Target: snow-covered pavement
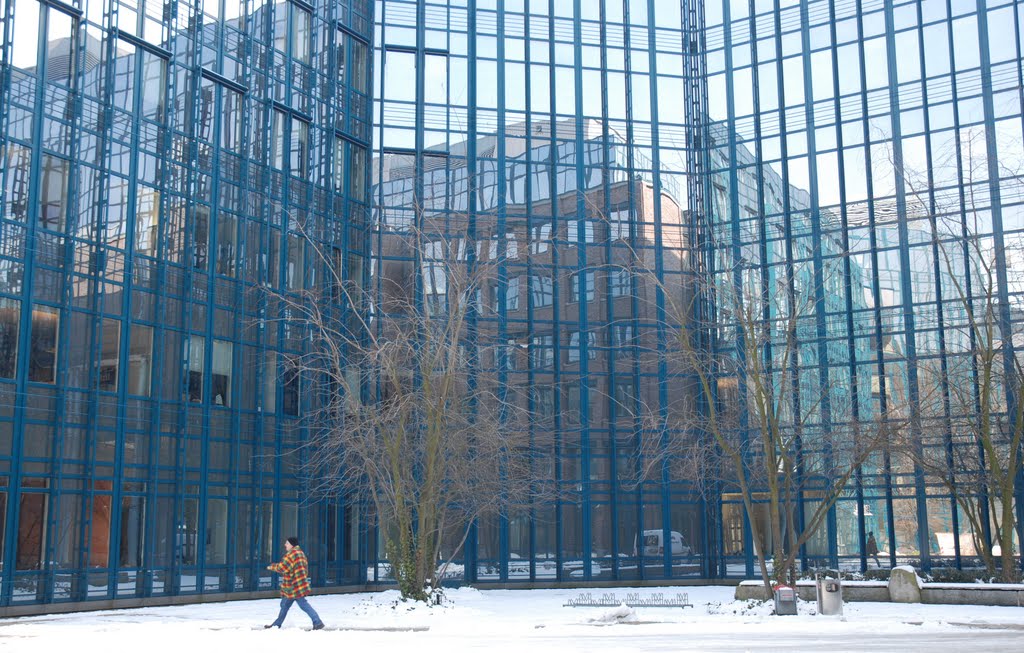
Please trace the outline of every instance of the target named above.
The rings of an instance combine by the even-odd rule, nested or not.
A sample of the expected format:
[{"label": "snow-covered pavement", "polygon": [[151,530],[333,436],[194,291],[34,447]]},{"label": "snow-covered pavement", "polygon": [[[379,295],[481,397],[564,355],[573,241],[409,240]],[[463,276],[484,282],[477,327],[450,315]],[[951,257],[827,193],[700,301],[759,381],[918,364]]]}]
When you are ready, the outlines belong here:
[{"label": "snow-covered pavement", "polygon": [[587,589],[596,598],[609,591],[624,599],[629,592],[645,597],[661,592],[668,598],[686,591],[694,608],[636,608],[630,609],[563,607],[579,590],[449,590],[446,605],[430,608],[399,603],[397,591],[310,597],[329,629],[311,633],[309,619],[294,606],[282,630],[263,630],[276,614],[277,600],[265,600],[54,615],[0,620],[0,651],[52,652],[226,653],[240,650],[246,653],[314,653],[414,651],[418,653],[476,651],[559,652],[588,651],[873,651],[983,650],[988,651],[1024,650],[1024,608],[872,603],[846,603],[844,617],[814,615],[814,603],[800,603],[801,614],[792,618],[770,616],[771,606],[732,601],[733,587]]}]

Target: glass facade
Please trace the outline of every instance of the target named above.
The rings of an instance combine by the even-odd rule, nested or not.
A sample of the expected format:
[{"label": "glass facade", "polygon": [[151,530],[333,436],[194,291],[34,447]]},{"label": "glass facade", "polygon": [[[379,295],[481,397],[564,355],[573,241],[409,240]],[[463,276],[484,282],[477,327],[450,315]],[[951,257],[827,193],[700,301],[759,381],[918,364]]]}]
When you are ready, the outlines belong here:
[{"label": "glass facade", "polygon": [[[907,561],[924,567],[976,565],[975,538],[990,538],[992,525],[966,520],[944,479],[968,485],[980,459],[968,426],[985,391],[977,373],[975,317],[987,305],[998,346],[1009,355],[1017,339],[1022,206],[1021,5],[1010,0],[832,2],[827,0],[382,0],[376,13],[372,271],[383,279],[401,269],[415,282],[414,252],[397,247],[398,234],[425,224],[448,224],[446,238],[482,242],[472,260],[495,266],[489,304],[476,311],[472,337],[482,374],[491,374],[531,416],[528,428],[553,444],[538,453],[537,481],[559,486],[558,500],[477,525],[460,560],[468,580],[617,580],[754,575],[755,553],[740,495],[708,483],[696,466],[665,462],[665,438],[702,404],[690,369],[674,355],[673,334],[683,327],[703,334],[700,347],[721,364],[716,393],[722,402],[741,395],[746,381],[724,372],[740,364],[739,319],[724,297],[754,290],[765,297],[765,320],[794,319],[793,390],[778,411],[799,434],[805,459],[823,454],[825,433],[899,422],[901,443],[866,459],[800,556],[800,565],[864,569],[879,563],[863,555],[868,534],[875,533],[882,567]],[[993,409],[1010,422],[1014,384],[1001,383]],[[796,520],[808,519],[817,499],[805,494]],[[926,468],[921,460],[948,460],[952,475]],[[774,334],[768,347],[785,344],[784,334]],[[785,534],[766,532],[764,545]]]},{"label": "glass facade", "polygon": [[[382,548],[359,506],[307,501],[297,469],[312,392],[293,364],[309,345],[273,296],[333,283],[332,272],[373,289],[388,279],[416,289],[423,310],[442,311],[451,299],[432,273],[442,247],[409,250],[402,235],[429,222],[461,261],[486,263],[493,271],[471,314],[466,357],[531,418],[515,425],[536,437],[536,481],[558,498],[474,525],[454,567],[466,582],[669,580],[754,575],[754,546],[739,495],[708,482],[701,465],[663,454],[702,408],[694,373],[675,351],[675,333],[693,329],[701,351],[734,370],[740,323],[723,296],[755,287],[771,298],[765,316],[796,315],[795,403],[780,413],[799,416],[807,456],[820,453],[817,436],[859,424],[905,419],[914,446],[944,460],[979,459],[967,432],[981,396],[973,315],[990,311],[995,339],[1010,355],[1019,343],[1024,242],[1023,2],[1008,0],[366,0],[150,3],[119,0],[0,0],[0,554],[0,605],[269,589],[265,566],[291,533],[308,541],[315,586],[385,582]],[[801,556],[801,564],[866,569],[866,534],[875,533],[882,564],[971,565],[978,534],[935,471],[895,448],[866,460]],[[1013,384],[1002,385],[992,405],[1005,423],[1017,404]],[[745,380],[722,373],[715,388],[724,402],[742,392]]]},{"label": "glass facade", "polygon": [[327,263],[305,251],[315,246],[361,255],[367,220],[367,153],[370,142],[372,3],[358,0],[323,3],[221,0],[171,3],[128,0],[5,0],[0,6],[0,309],[0,515],[0,605],[251,591],[273,587],[266,564],[281,554],[284,537],[299,534],[310,546],[314,580],[320,586],[358,582],[358,511],[326,503],[304,506],[293,446],[301,434],[303,398],[287,364],[305,347],[271,296],[324,283]]},{"label": "glass facade", "polygon": [[[997,0],[833,3],[704,2],[708,137],[700,171],[708,206],[709,272],[719,285],[737,283],[736,268],[744,268],[742,283],[773,285],[792,276],[788,296],[801,306],[800,387],[822,399],[807,421],[803,439],[813,451],[814,435],[868,421],[905,420],[914,455],[898,448],[873,456],[862,467],[817,537],[808,543],[805,557],[862,568],[865,537],[873,532],[886,565],[908,561],[923,567],[977,565],[975,538],[992,540],[996,522],[983,516],[974,529],[950,493],[948,478],[968,488],[983,456],[971,435],[987,404],[1013,422],[1014,373],[999,374],[993,400],[978,361],[998,349],[1009,370],[1019,344],[1022,205],[1021,3]],[[731,555],[729,536],[723,533],[723,553]],[[937,472],[926,461],[942,461]]]}]

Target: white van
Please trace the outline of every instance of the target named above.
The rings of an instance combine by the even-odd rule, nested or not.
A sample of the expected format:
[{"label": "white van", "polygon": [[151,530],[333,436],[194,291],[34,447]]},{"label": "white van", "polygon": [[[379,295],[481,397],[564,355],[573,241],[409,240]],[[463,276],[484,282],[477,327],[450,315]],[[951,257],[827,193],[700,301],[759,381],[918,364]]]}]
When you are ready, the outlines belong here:
[{"label": "white van", "polygon": [[[664,556],[664,531],[660,529],[643,531],[643,541],[642,554],[646,557]],[[691,548],[685,544],[683,537],[678,531],[670,531],[671,543],[671,555],[691,555]],[[634,556],[639,554],[636,538],[634,540]]]}]

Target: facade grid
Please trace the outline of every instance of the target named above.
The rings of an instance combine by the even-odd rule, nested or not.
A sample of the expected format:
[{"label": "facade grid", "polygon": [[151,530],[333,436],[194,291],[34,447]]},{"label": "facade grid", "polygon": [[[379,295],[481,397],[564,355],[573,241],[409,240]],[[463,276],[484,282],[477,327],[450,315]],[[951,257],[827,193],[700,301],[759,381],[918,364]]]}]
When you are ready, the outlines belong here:
[{"label": "facade grid", "polygon": [[324,282],[327,262],[313,251],[334,251],[340,274],[360,279],[367,219],[372,4],[365,2],[159,2],[11,0],[3,3],[0,79],[3,283],[3,416],[0,428],[0,512],[4,515],[0,604],[48,603],[206,593],[248,592],[272,587],[265,565],[281,552],[284,537],[301,532],[318,543],[313,569],[318,585],[358,582],[358,518],[354,507],[320,503],[303,512],[293,452],[305,400],[288,362],[303,351],[302,339],[280,318],[273,296]]},{"label": "facade grid", "polygon": [[[390,582],[382,534],[364,505],[310,495],[300,468],[317,393],[295,366],[309,344],[277,298],[329,285],[337,277],[372,290],[400,279],[426,311],[444,311],[452,300],[435,277],[443,248],[409,249],[403,235],[425,222],[446,227],[435,239],[477,244],[469,257],[495,269],[471,311],[470,360],[531,418],[517,426],[536,438],[537,484],[551,484],[557,499],[479,522],[447,534],[443,556],[455,555],[455,581],[663,581],[753,576],[757,563],[751,525],[735,488],[682,461],[668,442],[707,443],[695,414],[708,409],[691,365],[678,357],[677,334],[687,331],[717,365],[716,403],[743,406],[741,324],[724,296],[759,288],[767,319],[796,318],[795,397],[780,413],[797,419],[806,456],[825,455],[825,435],[857,425],[900,422],[923,459],[978,461],[969,433],[981,392],[972,319],[986,305],[1009,373],[1020,342],[1024,230],[1024,4],[1018,0],[294,0],[278,1],[1,0],[0,21],[0,606],[258,591],[274,583],[263,569],[289,534],[302,537],[318,587]],[[800,566],[868,570],[865,541],[874,532],[884,566],[976,567],[978,538],[993,539],[988,515],[975,531],[947,485],[906,452],[894,448],[868,458],[800,555]],[[1009,382],[993,403],[999,424],[1010,424],[1019,398]],[[353,307],[334,300],[328,310],[371,318],[383,301]],[[803,523],[816,501],[811,492],[793,518]],[[762,528],[762,548],[786,536]]]}]

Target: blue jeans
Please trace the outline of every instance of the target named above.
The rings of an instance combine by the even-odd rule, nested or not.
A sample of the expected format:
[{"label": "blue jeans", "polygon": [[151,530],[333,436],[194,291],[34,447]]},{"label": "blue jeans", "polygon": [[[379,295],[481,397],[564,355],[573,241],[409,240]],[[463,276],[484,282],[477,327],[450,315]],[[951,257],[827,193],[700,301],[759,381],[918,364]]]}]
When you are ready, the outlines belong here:
[{"label": "blue jeans", "polygon": [[281,627],[292,604],[296,603],[302,611],[306,613],[311,619],[314,626],[323,624],[317,613],[304,597],[295,599],[282,597],[280,604],[280,611],[277,618],[272,625],[279,628]]}]

